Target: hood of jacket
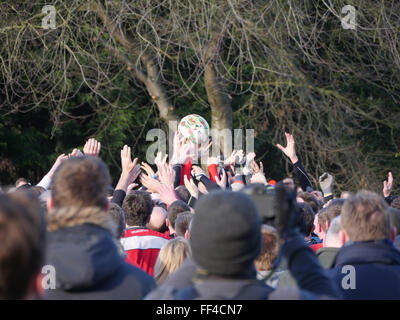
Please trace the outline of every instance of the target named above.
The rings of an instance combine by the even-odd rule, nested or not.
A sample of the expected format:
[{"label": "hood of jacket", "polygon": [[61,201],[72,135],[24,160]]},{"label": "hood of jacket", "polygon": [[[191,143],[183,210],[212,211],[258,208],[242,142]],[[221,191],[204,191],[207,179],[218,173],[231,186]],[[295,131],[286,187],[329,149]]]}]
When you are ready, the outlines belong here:
[{"label": "hood of jacket", "polygon": [[116,245],[115,234],[116,226],[109,214],[97,208],[90,207],[88,208],[63,208],[50,213],[48,216],[48,242],[46,260],[46,264],[54,266],[56,274],[56,288],[67,291],[80,291],[99,286],[119,269],[124,262],[119,253]]},{"label": "hood of jacket", "polygon": [[331,247],[321,247],[316,253],[318,259],[324,269],[330,269],[332,266],[336,256],[339,250],[339,248]]},{"label": "hood of jacket", "polygon": [[400,265],[400,251],[394,248],[393,243],[389,240],[384,240],[382,241],[374,241],[352,242],[344,245],[339,251],[333,264],[335,266],[349,265],[358,264],[368,264],[372,263],[381,264],[391,265],[395,264]]}]

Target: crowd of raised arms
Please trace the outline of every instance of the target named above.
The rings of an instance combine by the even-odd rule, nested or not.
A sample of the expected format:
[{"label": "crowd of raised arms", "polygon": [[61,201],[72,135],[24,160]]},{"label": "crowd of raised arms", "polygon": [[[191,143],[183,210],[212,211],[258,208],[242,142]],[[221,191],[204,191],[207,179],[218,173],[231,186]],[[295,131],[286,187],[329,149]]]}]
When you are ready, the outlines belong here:
[{"label": "crowd of raised arms", "polygon": [[[357,194],[335,189],[334,177],[328,173],[321,174],[318,187],[313,185],[296,152],[294,136],[286,132],[286,146],[276,145],[292,163],[294,175],[278,182],[267,180],[262,163],[256,163],[254,153],[245,154],[242,150],[234,150],[230,156],[223,159],[208,157],[205,166],[196,165],[192,144],[175,134],[172,155],[158,153],[153,166],[136,158],[132,160],[131,148],[125,145],[121,151],[122,172],[116,186],[112,186],[108,167],[100,158],[101,143],[92,138],[87,141],[82,152],[77,149],[59,156],[48,173],[35,185],[22,178],[12,187],[3,187],[0,193],[0,299],[162,299],[183,300],[200,299],[253,300],[276,299],[400,299],[400,197],[391,195],[393,180],[391,172],[383,183],[383,195],[362,189]],[[209,145],[198,152],[203,155],[210,150]]]}]

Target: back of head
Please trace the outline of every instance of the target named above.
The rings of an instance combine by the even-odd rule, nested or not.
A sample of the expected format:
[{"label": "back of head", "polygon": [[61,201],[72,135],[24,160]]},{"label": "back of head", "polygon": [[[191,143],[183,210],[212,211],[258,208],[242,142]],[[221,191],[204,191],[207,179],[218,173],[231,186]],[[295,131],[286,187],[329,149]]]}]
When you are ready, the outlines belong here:
[{"label": "back of head", "polygon": [[154,206],[154,207],[151,214],[150,219],[147,225],[148,228],[155,231],[159,232],[163,232],[166,227],[165,221],[167,216],[167,212],[163,207],[159,206]]},{"label": "back of head", "polygon": [[172,273],[179,269],[182,264],[187,257],[191,255],[191,250],[189,244],[186,239],[180,237],[176,238],[168,241],[161,249],[155,264],[154,273],[154,278],[159,286],[171,273]]},{"label": "back of head", "polygon": [[26,297],[29,286],[40,271],[43,261],[44,254],[43,231],[36,218],[32,216],[32,212],[16,201],[5,195],[0,195],[0,240],[2,245],[0,247],[0,299],[22,299]]},{"label": "back of head", "polygon": [[142,191],[135,191],[128,194],[125,198],[123,202],[122,208],[125,214],[126,224],[129,226],[145,226],[149,220],[151,214],[154,206],[154,204],[148,192]]},{"label": "back of head", "polygon": [[85,156],[83,157],[75,157],[64,161],[56,171],[53,177],[51,186],[53,203],[55,208],[66,207],[75,207],[79,208],[94,207],[105,209],[107,205],[107,193],[110,182],[110,178],[107,166],[104,162],[97,158]]},{"label": "back of head", "polygon": [[393,207],[391,207],[387,210],[389,210],[389,215],[390,213],[392,225],[396,228],[396,235],[399,235],[400,233],[400,210]]},{"label": "back of head", "polygon": [[305,203],[298,203],[298,206],[300,210],[300,213],[303,227],[301,231],[306,237],[310,235],[312,231],[314,224],[314,219],[315,215],[313,209],[308,204],[304,202]]},{"label": "back of head", "polygon": [[181,186],[176,187],[175,191],[177,195],[179,200],[181,200],[187,204],[189,201],[191,197],[191,195],[187,188],[183,185],[179,185]]},{"label": "back of head", "polygon": [[174,201],[169,207],[168,210],[168,214],[167,216],[171,226],[174,227],[175,225],[176,220],[179,214],[180,214],[183,212],[190,211],[190,207],[184,202],[181,200],[176,200],[178,201]]},{"label": "back of head", "polygon": [[341,227],[341,217],[340,215],[336,217],[331,221],[328,231],[327,229],[326,240],[326,247],[341,247],[340,235]]},{"label": "back of head", "polygon": [[117,226],[117,239],[121,238],[125,230],[126,223],[125,219],[125,215],[122,209],[118,204],[111,202],[110,203],[110,204],[108,212]]},{"label": "back of head", "polygon": [[311,209],[312,207],[314,213],[319,211],[322,207],[322,204],[318,200],[312,193],[308,192],[301,192],[296,196],[304,200],[304,202],[311,206]]},{"label": "back of head", "polygon": [[[338,216],[340,216],[342,208],[346,200],[344,199],[333,199],[325,209],[324,214],[325,222],[326,220],[330,226],[331,221]],[[326,223],[322,223],[321,226],[324,232],[327,232],[326,225]]]},{"label": "back of head", "polygon": [[347,199],[342,208],[341,223],[342,228],[346,233],[350,240],[355,241],[362,241],[381,240],[390,238],[391,230],[391,222],[390,215],[388,211],[388,206],[383,198],[377,194],[369,191],[361,191]]},{"label": "back of head", "polygon": [[271,270],[274,262],[278,255],[279,250],[278,235],[277,231],[274,227],[266,225],[262,225],[261,234],[262,232],[262,248],[260,254],[255,261],[255,265],[258,270]]},{"label": "back of head", "polygon": [[192,213],[188,211],[179,214],[175,222],[175,230],[177,235],[183,237],[184,237],[186,232],[189,228],[189,225],[193,217],[193,213]]},{"label": "back of head", "polygon": [[247,276],[255,273],[254,262],[255,258],[259,255],[261,248],[261,221],[254,203],[249,196],[241,192],[223,191],[218,191],[205,195],[196,202],[195,211],[190,232],[191,236],[190,240],[193,257],[199,266],[210,274],[231,277],[240,277]]}]

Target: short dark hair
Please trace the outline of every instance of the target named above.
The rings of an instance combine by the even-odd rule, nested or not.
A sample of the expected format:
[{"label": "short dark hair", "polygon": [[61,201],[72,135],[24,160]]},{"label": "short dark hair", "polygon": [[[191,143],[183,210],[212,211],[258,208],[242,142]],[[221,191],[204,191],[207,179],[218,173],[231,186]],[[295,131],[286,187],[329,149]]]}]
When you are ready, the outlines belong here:
[{"label": "short dark hair", "polygon": [[53,203],[56,208],[63,207],[76,207],[81,208],[93,206],[105,209],[107,204],[107,197],[108,187],[110,183],[110,177],[107,165],[101,160],[95,157],[87,156],[74,157],[64,161],[56,171],[53,177],[51,185]]},{"label": "short dark hair", "polygon": [[23,299],[27,292],[30,283],[39,272],[44,260],[44,252],[45,248],[42,240],[44,236],[36,218],[32,216],[31,211],[18,202],[5,195],[0,195],[0,240],[1,244],[0,249],[0,299]]},{"label": "short dark hair", "polygon": [[179,186],[175,188],[175,192],[178,197],[178,199],[184,201],[187,205],[191,197],[191,195],[186,186],[182,185]]},{"label": "short dark hair", "polygon": [[17,187],[19,183],[23,182],[27,184],[30,182],[26,179],[24,178],[18,178],[15,183],[15,187]]},{"label": "short dark hair", "polygon": [[177,235],[180,236],[184,237],[185,234],[189,227],[190,221],[191,221],[193,217],[193,213],[189,212],[191,211],[188,211],[180,213],[176,219],[174,227],[175,230]]},{"label": "short dark hair", "polygon": [[322,219],[323,223],[321,224],[320,222],[322,229],[325,233],[327,232],[326,225],[326,221],[330,222],[328,223],[330,224],[333,219],[340,215],[341,215],[341,211],[344,204],[346,200],[344,199],[333,199],[330,203],[325,209],[324,214],[324,215],[320,217],[324,218]]},{"label": "short dark hair", "polygon": [[181,200],[176,200],[170,205],[168,209],[168,213],[167,217],[172,227],[176,226],[175,225],[176,220],[179,214],[186,211],[190,211],[190,207],[184,202]]},{"label": "short dark hair", "polygon": [[304,202],[308,204],[312,209],[314,212],[314,213],[319,211],[322,207],[322,204],[318,200],[312,193],[308,192],[301,192],[296,196],[304,200]]},{"label": "short dark hair", "polygon": [[142,191],[137,190],[130,193],[126,196],[124,200],[122,205],[122,209],[124,212],[127,225],[132,226],[145,226],[147,223],[153,210],[154,204],[148,192]]},{"label": "short dark hair", "polygon": [[126,228],[125,214],[122,209],[119,205],[113,202],[110,202],[110,206],[108,212],[111,216],[114,222],[116,223],[117,227],[117,239],[121,238]]},{"label": "short dark hair", "polygon": [[391,232],[391,217],[388,209],[388,205],[383,197],[373,192],[362,190],[345,201],[342,209],[341,220],[341,227],[352,241],[361,241],[382,240],[390,238]]},{"label": "short dark hair", "polygon": [[312,231],[312,229],[314,225],[314,220],[315,214],[311,206],[304,202],[305,203],[298,203],[298,207],[300,208],[300,214],[303,226],[301,232],[303,232],[305,236],[309,236]]}]

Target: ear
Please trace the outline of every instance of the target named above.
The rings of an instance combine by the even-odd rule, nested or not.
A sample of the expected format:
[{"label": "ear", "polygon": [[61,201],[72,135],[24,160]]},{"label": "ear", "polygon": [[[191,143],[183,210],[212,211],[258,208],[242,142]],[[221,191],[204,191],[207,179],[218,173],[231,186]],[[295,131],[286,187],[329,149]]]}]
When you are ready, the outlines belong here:
[{"label": "ear", "polygon": [[391,234],[390,238],[392,242],[394,242],[397,234],[397,230],[395,226],[394,225],[391,229]]},{"label": "ear", "polygon": [[325,229],[327,233],[330,225],[329,221],[325,221]]},{"label": "ear", "polygon": [[166,221],[166,226],[169,227],[170,225],[170,223],[167,217],[165,221]]},{"label": "ear", "polygon": [[49,213],[53,211],[54,209],[54,202],[51,196],[47,199],[46,203],[47,209]]},{"label": "ear", "polygon": [[184,237],[186,240],[190,240],[190,234],[188,230],[187,229],[184,235]]},{"label": "ear", "polygon": [[322,233],[322,227],[318,222],[318,232],[321,233]]},{"label": "ear", "polygon": [[342,246],[348,241],[348,238],[346,232],[342,229],[341,231],[340,229],[339,236],[340,242]]},{"label": "ear", "polygon": [[42,285],[42,282],[43,276],[39,271],[31,280],[27,289],[24,299],[28,300],[39,299],[43,297],[44,295],[44,291],[45,291]]}]

